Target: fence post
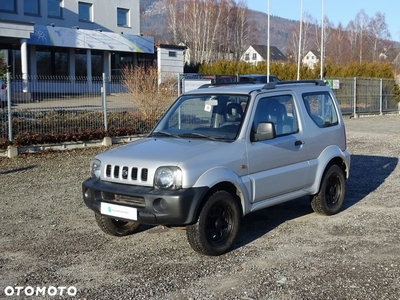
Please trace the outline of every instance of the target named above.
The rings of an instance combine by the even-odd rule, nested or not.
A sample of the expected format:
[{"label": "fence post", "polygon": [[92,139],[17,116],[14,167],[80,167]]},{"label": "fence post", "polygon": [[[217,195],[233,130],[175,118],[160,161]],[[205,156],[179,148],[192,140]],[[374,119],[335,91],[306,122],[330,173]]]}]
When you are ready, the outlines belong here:
[{"label": "fence post", "polygon": [[[181,76],[180,72],[177,76],[178,90],[178,96],[177,94],[178,98],[181,94]],[[182,80],[184,77],[185,76],[182,76]]]},{"label": "fence post", "polygon": [[353,104],[353,114],[354,118],[358,118],[357,111],[357,91],[356,93],[357,87],[357,79],[358,78],[354,77],[354,81],[353,94],[354,99]]},{"label": "fence post", "polygon": [[380,108],[380,115],[383,115],[383,81],[381,77],[380,82],[380,102],[379,100]]},{"label": "fence post", "polygon": [[102,73],[103,80],[102,93],[102,101],[103,111],[104,123],[104,127],[106,132],[108,131],[107,118],[107,111],[106,94],[106,78],[105,73]]},{"label": "fence post", "polygon": [[13,138],[12,125],[12,120],[11,101],[11,88],[10,81],[11,73],[9,72],[7,72],[7,91],[6,89],[7,97],[8,116],[8,128],[9,134],[8,132],[9,137],[9,141],[12,142]]}]

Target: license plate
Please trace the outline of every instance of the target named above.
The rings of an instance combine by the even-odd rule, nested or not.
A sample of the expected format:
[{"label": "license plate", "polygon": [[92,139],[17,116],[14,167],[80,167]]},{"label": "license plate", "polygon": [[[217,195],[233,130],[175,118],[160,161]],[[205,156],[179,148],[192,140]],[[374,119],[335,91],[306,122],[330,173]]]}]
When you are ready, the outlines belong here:
[{"label": "license plate", "polygon": [[132,207],[122,206],[113,204],[105,203],[102,202],[100,208],[101,214],[111,216],[117,218],[121,218],[131,220],[137,220],[137,209]]}]

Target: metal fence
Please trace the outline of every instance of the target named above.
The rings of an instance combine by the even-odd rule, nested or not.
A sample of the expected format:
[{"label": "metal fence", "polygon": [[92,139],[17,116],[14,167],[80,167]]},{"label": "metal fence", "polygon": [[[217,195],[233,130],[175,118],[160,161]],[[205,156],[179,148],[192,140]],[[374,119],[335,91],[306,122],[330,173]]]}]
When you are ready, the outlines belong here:
[{"label": "metal fence", "polygon": [[[105,136],[122,136],[146,133],[152,128],[157,120],[143,120],[135,107],[132,97],[123,84],[124,80],[120,77],[76,78],[56,76],[52,77],[12,77],[8,73],[7,84],[7,101],[2,101],[4,107],[0,111],[0,148],[5,148],[10,143],[21,145],[27,145],[41,143],[60,143],[68,141],[78,141],[103,138]],[[337,97],[343,114],[351,114],[355,115],[367,113],[374,114],[393,112],[399,112],[398,100],[396,96],[396,86],[394,80],[381,79],[333,78],[334,85],[333,90]]]},{"label": "metal fence", "polygon": [[399,112],[399,86],[394,79],[353,78],[330,78],[332,79],[327,81],[334,81],[333,90],[337,98],[343,114],[350,114],[356,116],[362,114],[379,114],[395,112]]},{"label": "metal fence", "polygon": [[111,135],[130,135],[148,132],[155,122],[144,122],[140,118],[132,100],[132,95],[126,90],[121,77],[103,78],[75,78],[53,76],[55,77],[29,77],[25,79],[21,77],[7,78],[7,101],[2,101],[2,108],[0,112],[0,148],[4,148],[11,142],[18,145],[25,145],[31,143],[36,144],[37,142],[52,143],[100,138]]}]

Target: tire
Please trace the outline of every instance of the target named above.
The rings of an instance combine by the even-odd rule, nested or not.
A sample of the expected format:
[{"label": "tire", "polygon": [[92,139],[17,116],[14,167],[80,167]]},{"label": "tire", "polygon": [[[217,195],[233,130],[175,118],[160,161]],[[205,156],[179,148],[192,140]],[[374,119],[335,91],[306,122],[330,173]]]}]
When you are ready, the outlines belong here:
[{"label": "tire", "polygon": [[96,221],[101,230],[107,234],[115,236],[120,236],[118,237],[129,235],[135,233],[139,228],[141,224],[137,222],[133,221],[123,221],[107,217],[96,213],[95,216]]},{"label": "tire", "polygon": [[217,256],[228,252],[233,245],[236,239],[239,230],[241,218],[241,214],[239,206],[234,197],[229,193],[225,191],[217,191],[208,198],[199,215],[197,223],[192,225],[187,226],[186,231],[188,241],[192,248],[198,253],[211,256]]},{"label": "tire", "polygon": [[326,171],[322,180],[319,193],[311,197],[311,205],[313,210],[317,213],[325,215],[333,215],[339,212],[341,208],[344,201],[345,193],[345,176],[343,171],[340,167],[336,165],[332,165]]}]

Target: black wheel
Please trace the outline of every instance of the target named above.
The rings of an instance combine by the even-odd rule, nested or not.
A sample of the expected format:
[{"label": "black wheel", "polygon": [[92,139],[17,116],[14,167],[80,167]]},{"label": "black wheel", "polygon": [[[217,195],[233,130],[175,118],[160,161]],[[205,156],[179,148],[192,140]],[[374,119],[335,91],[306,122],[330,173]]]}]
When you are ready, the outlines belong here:
[{"label": "black wheel", "polygon": [[235,200],[231,194],[225,191],[217,191],[208,198],[200,213],[197,223],[187,227],[186,232],[189,243],[194,250],[202,254],[213,256],[224,254],[232,247],[237,236],[239,230],[241,218],[241,214],[238,203]]},{"label": "black wheel", "polygon": [[319,193],[315,195],[311,198],[311,205],[314,211],[321,214],[326,215],[332,215],[337,213],[341,208],[344,200],[345,194],[345,176],[343,171],[340,167],[336,165],[332,165],[325,173],[321,184]]},{"label": "black wheel", "polygon": [[101,230],[106,233],[110,235],[117,236],[124,236],[132,234],[136,232],[140,226],[141,224],[137,222],[133,221],[123,221],[107,217],[108,216],[101,215],[96,213],[95,216],[96,221]]}]

